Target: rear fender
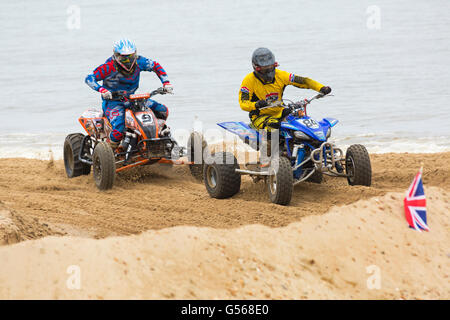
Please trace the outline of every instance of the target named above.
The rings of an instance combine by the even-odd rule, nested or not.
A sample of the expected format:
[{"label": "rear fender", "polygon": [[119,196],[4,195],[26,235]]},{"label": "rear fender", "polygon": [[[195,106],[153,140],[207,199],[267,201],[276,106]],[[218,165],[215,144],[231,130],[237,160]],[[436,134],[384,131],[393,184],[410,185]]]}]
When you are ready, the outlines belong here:
[{"label": "rear fender", "polygon": [[106,123],[108,123],[106,118],[86,118],[80,117],[78,120],[85,130],[89,136],[96,138],[99,138],[102,132],[104,132],[104,128]]},{"label": "rear fender", "polygon": [[105,126],[108,122],[104,116],[102,111],[94,108],[89,108],[83,112],[79,119],[78,119],[80,123],[83,127],[89,136],[97,138],[100,137],[101,133],[102,133]]},{"label": "rear fender", "polygon": [[258,131],[250,127],[247,123],[243,122],[221,122],[223,123],[218,123],[219,126],[230,132],[239,136],[242,140],[247,141],[258,141]]}]

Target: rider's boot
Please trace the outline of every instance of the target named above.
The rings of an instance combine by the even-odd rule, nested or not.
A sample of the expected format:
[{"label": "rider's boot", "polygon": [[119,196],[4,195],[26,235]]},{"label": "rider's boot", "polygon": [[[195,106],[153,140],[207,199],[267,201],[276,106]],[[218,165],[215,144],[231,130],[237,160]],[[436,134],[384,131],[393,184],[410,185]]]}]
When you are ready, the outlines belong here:
[{"label": "rider's boot", "polygon": [[338,160],[335,164],[336,170],[340,173],[342,173],[344,170],[340,162]]}]

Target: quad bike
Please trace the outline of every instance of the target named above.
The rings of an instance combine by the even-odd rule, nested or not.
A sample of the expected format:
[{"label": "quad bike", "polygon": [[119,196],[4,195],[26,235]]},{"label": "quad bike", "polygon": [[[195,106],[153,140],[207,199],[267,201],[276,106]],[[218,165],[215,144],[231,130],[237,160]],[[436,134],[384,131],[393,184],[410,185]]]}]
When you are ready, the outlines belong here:
[{"label": "quad bike", "polygon": [[[348,148],[344,157],[343,151],[327,140],[331,134],[331,128],[337,124],[339,120],[332,118],[324,118],[318,122],[307,115],[306,106],[314,100],[324,97],[323,93],[296,103],[289,100],[271,102],[266,108],[277,106],[282,106],[289,109],[288,115],[282,120],[277,139],[264,130],[259,131],[250,124],[243,122],[228,122],[218,123],[219,126],[235,134],[254,149],[265,151],[261,146],[269,144],[269,151],[278,146],[278,152],[268,151],[267,163],[261,163],[261,151],[258,163],[247,163],[241,168],[233,154],[225,152],[213,155],[214,159],[204,166],[203,179],[207,190],[212,198],[228,198],[240,191],[241,175],[246,174],[251,176],[254,182],[261,180],[266,181],[269,198],[271,202],[282,205],[286,205],[290,203],[294,186],[303,181],[322,183],[323,174],[336,177],[346,177],[349,185],[357,185],[370,186],[372,173],[369,155],[365,147],[359,144],[352,145]],[[269,137],[264,139],[264,135]]]},{"label": "quad bike", "polygon": [[[95,185],[101,190],[106,190],[112,188],[116,173],[136,166],[160,163],[173,165],[188,164],[192,174],[196,179],[201,179],[202,165],[192,161],[195,146],[206,148],[207,144],[203,139],[202,135],[193,131],[188,141],[187,149],[179,146],[177,142],[172,138],[171,133],[164,120],[157,118],[154,112],[146,106],[146,101],[154,95],[167,93],[163,88],[159,88],[150,93],[136,94],[128,94],[122,91],[112,93],[113,99],[123,101],[125,105],[125,127],[124,138],[119,146],[113,150],[109,139],[112,128],[108,120],[101,110],[90,108],[81,115],[79,121],[88,134],[86,135],[79,133],[70,134],[66,137],[64,145],[64,162],[66,173],[69,178],[90,174],[92,166]],[[187,162],[180,158],[188,156]]]}]

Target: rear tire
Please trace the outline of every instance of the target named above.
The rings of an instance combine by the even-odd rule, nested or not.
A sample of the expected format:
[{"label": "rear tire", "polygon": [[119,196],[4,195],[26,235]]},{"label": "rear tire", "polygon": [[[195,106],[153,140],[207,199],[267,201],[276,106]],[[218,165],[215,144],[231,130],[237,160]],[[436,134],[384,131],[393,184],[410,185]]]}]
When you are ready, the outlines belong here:
[{"label": "rear tire", "polygon": [[115,159],[114,154],[110,146],[107,142],[101,141],[95,146],[93,154],[93,170],[94,180],[96,185],[98,189],[103,190],[111,189],[113,185],[115,178]]},{"label": "rear tire", "polygon": [[[79,156],[82,142],[85,136],[80,133],[74,133],[67,136],[64,143],[64,164],[67,176],[70,178],[76,177],[82,175],[89,175],[91,170],[91,165],[87,164],[80,161]],[[86,154],[91,152],[85,149]]]},{"label": "rear tire", "polygon": [[272,174],[267,177],[267,188],[269,196],[270,202],[281,205],[288,205],[291,201],[293,190],[293,174],[290,161],[285,157],[279,157],[281,158],[272,159],[271,165],[268,171]]},{"label": "rear tire", "polygon": [[[201,182],[203,178],[204,155],[204,151],[208,146],[202,134],[198,132],[192,132],[188,141],[187,151],[188,153],[188,162],[198,162],[189,165],[189,169],[193,177],[197,180]],[[201,154],[199,153],[195,157],[196,152],[198,152],[201,147]]]},{"label": "rear tire", "polygon": [[366,148],[362,145],[358,144],[354,144],[349,147],[346,152],[346,157],[345,166],[347,175],[349,175],[347,178],[349,185],[356,185],[371,186],[371,180],[372,172],[370,158]]},{"label": "rear tire", "polygon": [[212,198],[222,199],[231,197],[239,192],[241,183],[241,175],[235,171],[239,166],[237,160],[232,153],[220,152],[212,156],[213,158],[218,160],[219,163],[205,164],[203,172],[203,178],[207,191]]}]

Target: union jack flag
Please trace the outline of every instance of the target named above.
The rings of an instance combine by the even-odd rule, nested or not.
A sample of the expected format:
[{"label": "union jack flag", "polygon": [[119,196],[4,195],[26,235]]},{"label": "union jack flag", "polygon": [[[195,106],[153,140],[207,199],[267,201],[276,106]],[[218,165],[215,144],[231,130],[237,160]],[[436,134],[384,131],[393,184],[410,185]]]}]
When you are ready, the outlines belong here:
[{"label": "union jack flag", "polygon": [[415,177],[412,183],[409,188],[406,196],[404,200],[405,216],[408,223],[410,227],[416,230],[420,231],[422,230],[429,231],[429,228],[427,224],[426,213],[426,198],[424,192],[422,180],[422,167]]}]

